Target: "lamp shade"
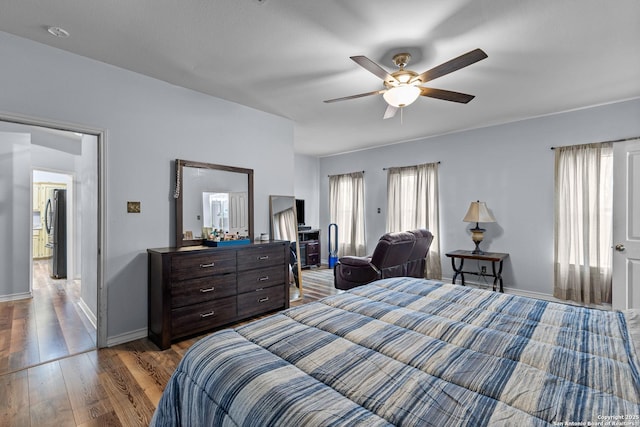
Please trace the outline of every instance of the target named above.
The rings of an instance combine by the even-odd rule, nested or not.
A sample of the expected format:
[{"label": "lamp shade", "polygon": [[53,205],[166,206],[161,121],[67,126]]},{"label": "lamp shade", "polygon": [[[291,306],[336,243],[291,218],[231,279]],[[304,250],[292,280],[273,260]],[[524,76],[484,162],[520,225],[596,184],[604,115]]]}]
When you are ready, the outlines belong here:
[{"label": "lamp shade", "polygon": [[495,218],[491,214],[488,209],[485,202],[475,201],[477,202],[471,202],[470,206],[463,220],[465,222],[477,222],[475,223],[484,222],[496,222]]},{"label": "lamp shade", "polygon": [[393,87],[384,92],[383,97],[388,104],[397,107],[404,107],[409,105],[415,101],[419,96],[421,92],[420,88],[412,84],[400,84],[399,86]]}]

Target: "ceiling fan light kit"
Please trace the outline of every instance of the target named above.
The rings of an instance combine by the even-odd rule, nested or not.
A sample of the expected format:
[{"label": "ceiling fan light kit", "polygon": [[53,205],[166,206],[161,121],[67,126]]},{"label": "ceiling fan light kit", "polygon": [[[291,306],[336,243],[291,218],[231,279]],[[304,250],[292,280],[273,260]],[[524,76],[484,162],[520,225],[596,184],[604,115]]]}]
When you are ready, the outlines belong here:
[{"label": "ceiling fan light kit", "polygon": [[405,107],[411,104],[420,96],[424,96],[453,102],[466,103],[472,100],[474,96],[457,92],[421,86],[422,84],[463,68],[488,57],[482,49],[476,49],[437,66],[421,74],[405,69],[412,55],[406,53],[400,53],[393,56],[393,63],[400,69],[390,74],[375,62],[364,56],[351,56],[352,60],[365,69],[383,80],[385,89],[344,97],[327,100],[323,102],[328,103],[381,94],[389,106],[384,114],[384,119],[393,117],[399,108]]},{"label": "ceiling fan light kit", "polygon": [[419,87],[412,84],[401,84],[387,90],[383,95],[384,100],[390,105],[397,107],[405,107],[413,103],[421,94],[421,90]]}]

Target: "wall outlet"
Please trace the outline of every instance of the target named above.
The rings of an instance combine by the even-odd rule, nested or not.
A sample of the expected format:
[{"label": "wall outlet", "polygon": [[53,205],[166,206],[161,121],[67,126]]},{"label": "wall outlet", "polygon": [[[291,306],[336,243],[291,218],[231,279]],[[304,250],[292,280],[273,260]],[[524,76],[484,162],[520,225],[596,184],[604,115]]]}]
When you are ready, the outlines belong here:
[{"label": "wall outlet", "polygon": [[481,266],[481,274],[485,275],[487,273],[486,266]]}]

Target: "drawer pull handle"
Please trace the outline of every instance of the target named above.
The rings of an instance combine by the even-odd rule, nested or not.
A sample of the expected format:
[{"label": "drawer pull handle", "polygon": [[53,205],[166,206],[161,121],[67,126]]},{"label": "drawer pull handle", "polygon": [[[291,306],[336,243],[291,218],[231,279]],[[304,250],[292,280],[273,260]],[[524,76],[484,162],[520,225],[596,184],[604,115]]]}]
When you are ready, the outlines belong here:
[{"label": "drawer pull handle", "polygon": [[263,291],[265,289],[263,288],[257,288],[256,291],[257,292]]},{"label": "drawer pull handle", "polygon": [[201,314],[200,315],[201,318],[205,318],[215,315],[215,312],[213,311],[210,312]]},{"label": "drawer pull handle", "polygon": [[259,260],[268,260],[269,258],[269,256],[267,255],[263,256],[260,256],[256,258]]},{"label": "drawer pull handle", "polygon": [[214,291],[215,289],[215,287],[211,287],[211,288],[202,289],[201,287],[200,291],[201,293],[205,293]]},{"label": "drawer pull handle", "polygon": [[269,301],[269,297],[266,297],[259,299],[258,302],[261,303]]},{"label": "drawer pull handle", "polygon": [[269,280],[269,276],[266,276],[258,278],[258,281],[262,282],[263,281],[267,281]]},{"label": "drawer pull handle", "polygon": [[209,268],[214,267],[215,263],[213,262],[212,262],[208,264],[200,264],[200,267],[203,268]]}]

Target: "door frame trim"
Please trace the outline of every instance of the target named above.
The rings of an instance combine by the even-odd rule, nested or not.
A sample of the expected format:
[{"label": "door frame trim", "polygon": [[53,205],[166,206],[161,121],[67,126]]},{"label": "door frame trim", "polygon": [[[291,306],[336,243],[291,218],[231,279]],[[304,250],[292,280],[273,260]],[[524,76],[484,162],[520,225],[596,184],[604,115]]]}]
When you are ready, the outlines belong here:
[{"label": "door frame trim", "polygon": [[104,284],[104,274],[106,243],[105,219],[106,215],[106,152],[107,130],[84,125],[21,115],[0,111],[0,121],[30,126],[45,127],[58,130],[92,135],[97,138],[97,172],[98,186],[97,250],[97,305],[98,309],[97,318],[97,348],[107,347],[107,293]]}]

